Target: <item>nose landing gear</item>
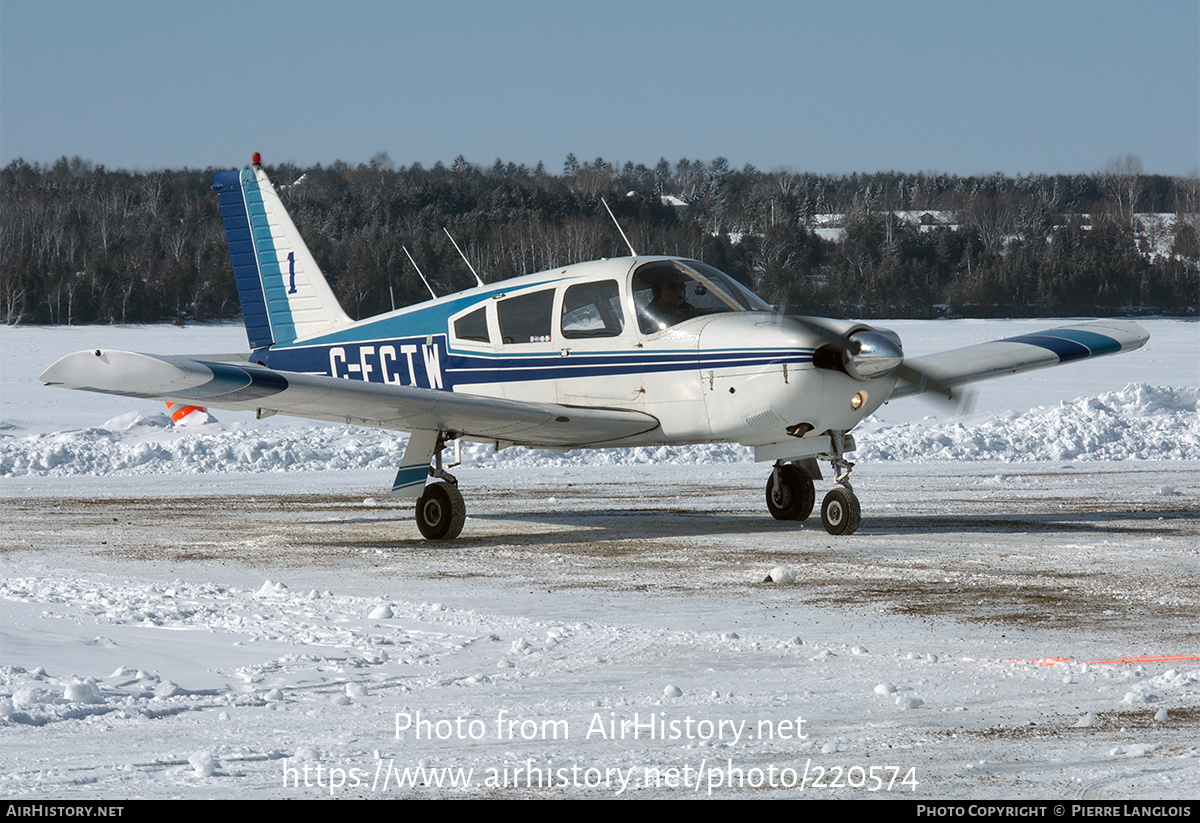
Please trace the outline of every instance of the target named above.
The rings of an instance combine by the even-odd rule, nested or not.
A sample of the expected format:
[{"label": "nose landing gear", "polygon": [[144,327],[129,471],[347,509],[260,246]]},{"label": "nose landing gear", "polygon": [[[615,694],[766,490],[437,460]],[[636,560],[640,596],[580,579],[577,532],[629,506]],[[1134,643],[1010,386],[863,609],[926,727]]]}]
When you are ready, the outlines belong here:
[{"label": "nose landing gear", "polygon": [[831,464],[836,473],[835,482],[839,484],[826,495],[822,503],[821,512],[822,523],[827,532],[833,535],[849,535],[856,531],[861,521],[861,507],[849,481],[849,476],[854,464],[843,457],[845,434],[837,431],[832,437],[835,454],[831,460]]},{"label": "nose landing gear", "polygon": [[[811,473],[794,462],[777,461],[766,484],[766,501],[769,512],[777,520],[804,521],[812,512],[815,504],[814,475],[819,479],[820,473],[815,461],[810,458],[806,462],[811,465]],[[820,456],[829,459],[835,472],[835,481],[838,485],[825,496],[821,505],[821,520],[826,531],[833,535],[849,535],[856,531],[861,521],[861,507],[849,481],[849,475],[854,464],[844,458],[845,432],[828,432],[831,439],[831,452]]]}]

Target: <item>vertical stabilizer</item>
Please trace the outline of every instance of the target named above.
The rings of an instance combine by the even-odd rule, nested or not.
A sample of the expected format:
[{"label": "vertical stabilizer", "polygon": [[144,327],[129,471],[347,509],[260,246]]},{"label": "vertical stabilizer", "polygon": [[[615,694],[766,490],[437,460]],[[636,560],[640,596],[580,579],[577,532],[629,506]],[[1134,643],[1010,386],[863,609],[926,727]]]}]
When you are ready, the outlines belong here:
[{"label": "vertical stabilizer", "polygon": [[213,188],[217,194],[251,350],[278,344],[284,344],[349,325],[353,322],[343,311],[262,168],[256,164],[252,169],[214,173]]}]

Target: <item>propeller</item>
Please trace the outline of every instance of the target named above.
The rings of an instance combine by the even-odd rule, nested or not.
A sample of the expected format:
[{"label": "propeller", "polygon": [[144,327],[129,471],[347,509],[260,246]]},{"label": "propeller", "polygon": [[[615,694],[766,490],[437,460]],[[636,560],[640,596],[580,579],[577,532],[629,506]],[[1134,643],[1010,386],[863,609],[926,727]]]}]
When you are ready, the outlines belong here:
[{"label": "propeller", "polygon": [[[893,374],[913,387],[904,394],[928,393],[931,399],[943,404],[948,404],[954,412],[968,412],[973,405],[974,393],[951,386],[906,362],[900,343],[887,334],[858,324],[811,316],[788,315],[789,319],[802,325],[826,342],[817,349],[828,348],[839,356],[838,364],[848,374],[858,380],[867,380]],[[820,365],[820,354],[814,356],[814,364]]]}]

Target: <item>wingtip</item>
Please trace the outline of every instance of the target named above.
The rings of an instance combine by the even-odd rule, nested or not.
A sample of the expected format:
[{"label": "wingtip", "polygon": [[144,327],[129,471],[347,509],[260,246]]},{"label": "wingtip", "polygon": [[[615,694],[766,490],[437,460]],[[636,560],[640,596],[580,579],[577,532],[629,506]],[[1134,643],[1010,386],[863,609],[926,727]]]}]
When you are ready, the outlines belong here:
[{"label": "wingtip", "polygon": [[1151,335],[1145,328],[1135,322],[1122,320],[1104,320],[1089,325],[1101,327],[1112,332],[1115,337],[1121,345],[1121,351],[1131,351],[1141,347],[1147,343]]}]

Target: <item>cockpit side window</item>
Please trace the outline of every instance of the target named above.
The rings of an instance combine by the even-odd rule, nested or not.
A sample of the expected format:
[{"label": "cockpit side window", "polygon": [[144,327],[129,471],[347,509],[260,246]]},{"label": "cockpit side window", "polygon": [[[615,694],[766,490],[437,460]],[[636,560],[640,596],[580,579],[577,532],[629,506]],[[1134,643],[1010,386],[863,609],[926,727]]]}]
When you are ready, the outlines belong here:
[{"label": "cockpit side window", "polygon": [[679,268],[670,262],[645,266],[636,272],[633,279],[633,289],[639,327],[644,334],[652,334],[688,319],[688,313],[693,307],[686,297],[690,278]]},{"label": "cockpit side window", "polygon": [[490,339],[486,315],[486,307],[475,310],[457,319],[454,323],[454,334],[459,340],[489,343]]},{"label": "cockpit side window", "polygon": [[635,272],[632,283],[639,327],[644,334],[653,334],[695,317],[714,313],[740,311],[771,311],[770,306],[724,273],[708,265],[694,261],[669,260],[650,263]]},{"label": "cockpit side window", "polygon": [[500,300],[497,306],[497,316],[503,344],[520,344],[550,341],[554,295],[554,288]]},{"label": "cockpit side window", "polygon": [[615,279],[595,282],[576,284],[568,287],[564,295],[561,320],[562,333],[565,338],[571,339],[605,337],[615,337],[621,335],[624,329],[624,318],[620,305],[619,285]]}]

